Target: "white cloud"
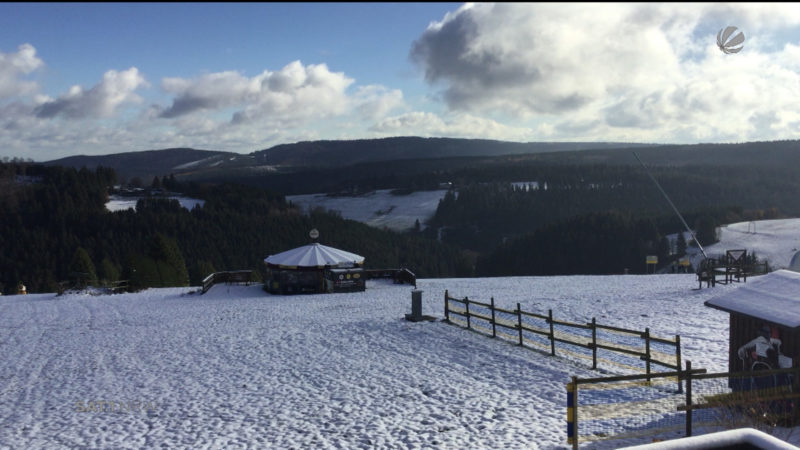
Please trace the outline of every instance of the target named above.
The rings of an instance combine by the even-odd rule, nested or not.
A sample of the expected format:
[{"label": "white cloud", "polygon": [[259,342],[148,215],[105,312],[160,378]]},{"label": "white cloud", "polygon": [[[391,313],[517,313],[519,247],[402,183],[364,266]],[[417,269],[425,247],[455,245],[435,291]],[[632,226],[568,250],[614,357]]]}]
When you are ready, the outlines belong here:
[{"label": "white cloud", "polygon": [[107,71],[100,82],[88,90],[84,90],[81,86],[75,85],[66,93],[53,100],[49,100],[37,106],[35,110],[36,116],[40,118],[50,118],[61,116],[71,119],[94,118],[104,118],[112,116],[117,108],[125,102],[137,102],[141,100],[135,93],[136,89],[147,84],[145,80],[134,66],[129,69],[121,72],[113,70]]},{"label": "white cloud", "polygon": [[18,47],[17,53],[6,53],[0,52],[0,100],[22,95],[30,94],[36,91],[38,87],[35,82],[24,80],[22,77],[34,71],[43,66],[43,61],[36,56],[36,50],[31,44],[23,44]]},{"label": "white cloud", "polygon": [[[798,137],[794,103],[800,93],[798,46],[790,43],[775,45],[776,36],[800,24],[800,6],[789,4],[478,4],[464,7],[431,25],[412,46],[410,58],[423,69],[427,82],[442,89],[442,98],[450,110],[481,114],[499,112],[523,119],[537,119],[536,137],[601,140],[636,139],[649,141],[694,142],[699,139],[742,140]],[[715,47],[715,32],[727,25],[739,26],[747,36],[742,53],[725,56]]]},{"label": "white cloud", "polygon": [[467,114],[456,114],[449,116],[446,121],[434,113],[417,111],[387,118],[379,122],[370,128],[371,131],[386,135],[411,135],[429,137],[452,137],[527,141],[532,135],[532,131],[527,128],[518,128],[504,125],[494,120]]},{"label": "white cloud", "polygon": [[161,112],[161,117],[174,118],[198,112],[215,112],[230,108],[235,109],[232,118],[232,123],[243,124],[259,119],[288,124],[296,124],[312,118],[322,118],[346,113],[351,106],[346,90],[355,81],[340,72],[331,72],[325,64],[303,66],[299,61],[295,61],[276,72],[266,71],[249,79],[237,72],[212,73],[195,79],[166,78],[161,85],[165,91],[176,95],[171,106]]},{"label": "white cloud", "polygon": [[228,71],[208,74],[193,80],[189,80],[178,78],[165,78],[162,82],[162,88],[167,92],[177,95],[172,105],[161,113],[162,117],[170,118],[177,117],[197,111],[212,110],[239,105],[247,101],[248,97],[254,97],[258,92],[260,85],[258,78],[249,79],[236,72]]},{"label": "white cloud", "polygon": [[359,88],[354,97],[354,101],[357,110],[362,117],[367,120],[376,120],[384,117],[391,111],[405,106],[402,91],[396,89],[390,90],[382,86],[374,85],[367,85]]}]

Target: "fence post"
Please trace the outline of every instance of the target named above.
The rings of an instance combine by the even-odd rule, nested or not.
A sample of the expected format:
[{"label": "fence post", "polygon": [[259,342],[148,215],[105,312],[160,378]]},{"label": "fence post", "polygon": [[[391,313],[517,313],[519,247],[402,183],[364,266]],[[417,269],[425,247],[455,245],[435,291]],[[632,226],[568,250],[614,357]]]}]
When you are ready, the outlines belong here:
[{"label": "fence post", "polygon": [[691,361],[686,360],[686,436],[688,437],[692,436],[692,382]]},{"label": "fence post", "polygon": [[495,311],[495,304],[494,299],[495,298],[491,297],[491,308],[492,328],[492,337],[496,339],[496,330]]},{"label": "fence post", "polygon": [[577,376],[572,376],[572,382],[567,384],[567,425],[568,443],[572,444],[572,449],[578,449],[579,442],[578,429],[578,380]]},{"label": "fence post", "polygon": [[646,328],[644,333],[645,341],[645,350],[646,366],[647,382],[649,383],[651,380],[650,376],[651,370],[651,365],[650,342],[650,337],[649,328],[650,327]]},{"label": "fence post", "polygon": [[444,304],[445,322],[449,323],[449,317],[448,294],[448,290],[446,290],[444,296]]},{"label": "fence post", "polygon": [[595,370],[597,369],[597,342],[596,323],[596,319],[594,316],[591,323],[592,329],[592,349],[593,365],[592,369]]},{"label": "fence post", "polygon": [[524,347],[523,340],[523,336],[522,321],[521,316],[522,318],[520,303],[517,303],[517,310],[516,310],[518,318],[519,345]]},{"label": "fence post", "polygon": [[678,372],[678,394],[683,392],[682,382],[680,376],[680,372],[682,368],[681,353],[680,336],[676,334],[675,338],[676,346],[676,364]]},{"label": "fence post", "polygon": [[551,355],[554,356],[556,355],[555,350],[555,344],[554,329],[552,309],[548,309],[548,319],[550,335],[549,336],[551,344]]},{"label": "fence post", "polygon": [[464,300],[465,304],[466,313],[467,327],[469,330],[471,327],[470,315],[469,308],[469,302],[468,297],[465,296]]},{"label": "fence post", "polygon": [[[795,370],[793,373],[792,392],[800,392],[800,370],[797,369],[800,368],[797,358],[793,358],[793,366]],[[798,410],[798,399],[793,399],[791,404],[792,408],[792,425],[797,424],[799,415]]]}]

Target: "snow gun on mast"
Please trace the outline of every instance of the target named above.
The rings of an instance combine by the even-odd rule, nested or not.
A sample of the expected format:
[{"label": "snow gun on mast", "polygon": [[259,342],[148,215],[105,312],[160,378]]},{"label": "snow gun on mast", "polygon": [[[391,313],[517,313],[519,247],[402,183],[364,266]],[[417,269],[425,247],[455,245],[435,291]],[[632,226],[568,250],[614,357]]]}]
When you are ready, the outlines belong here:
[{"label": "snow gun on mast", "polygon": [[637,160],[642,166],[650,178],[655,184],[664,197],[672,208],[683,224],[685,228],[690,234],[692,238],[697,245],[705,259],[709,258],[693,232],[688,225],[676,207],[658,182],[653,176],[641,160],[636,152],[633,153]]}]

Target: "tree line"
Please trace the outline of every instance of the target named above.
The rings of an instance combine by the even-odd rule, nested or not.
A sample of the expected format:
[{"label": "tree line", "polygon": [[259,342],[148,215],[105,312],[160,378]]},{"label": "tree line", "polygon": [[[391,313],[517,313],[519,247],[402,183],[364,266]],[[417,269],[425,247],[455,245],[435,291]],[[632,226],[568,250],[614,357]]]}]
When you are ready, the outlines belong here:
[{"label": "tree line", "polygon": [[167,189],[204,200],[204,205],[189,211],[173,199],[150,197],[139,199],[135,210],[109,212],[105,206],[109,190],[117,181],[116,172],[100,166],[94,170],[68,168],[27,163],[0,163],[0,291],[9,294],[23,281],[29,292],[54,292],[65,282],[81,284],[128,279],[133,287],[199,285],[202,278],[214,271],[248,269],[263,271],[264,257],[309,243],[308,231],[314,227],[321,231],[320,242],[365,256],[367,267],[380,268],[407,267],[422,277],[471,276],[474,259],[456,247],[417,235],[380,230],[343,218],[332,212],[316,210],[306,214],[287,202],[282,195],[258,188],[231,184],[178,183],[172,176],[159,181]]},{"label": "tree line", "polygon": [[[676,255],[658,251],[676,244],[664,241],[666,236],[684,231],[682,223],[645,172],[637,167],[588,164],[575,165],[561,164],[528,168],[508,166],[506,172],[496,173],[494,168],[473,172],[474,181],[448,192],[441,201],[425,233],[438,236],[445,242],[475,251],[481,255],[475,275],[618,273],[627,268],[634,272],[643,272],[645,255],[658,255],[662,263],[669,263]],[[746,220],[760,220],[800,214],[800,198],[794,194],[800,187],[800,182],[782,169],[753,169],[730,167],[723,172],[709,167],[660,167],[652,172],[680,210],[703,246],[717,241],[715,230],[719,225]],[[602,258],[580,259],[592,254],[603,254]]]}]

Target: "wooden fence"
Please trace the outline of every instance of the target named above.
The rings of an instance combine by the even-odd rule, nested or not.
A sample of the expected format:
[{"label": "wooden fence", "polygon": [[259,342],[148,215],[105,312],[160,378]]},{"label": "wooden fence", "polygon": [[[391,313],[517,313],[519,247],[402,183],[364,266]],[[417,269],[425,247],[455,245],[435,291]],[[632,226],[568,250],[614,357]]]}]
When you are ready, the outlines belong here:
[{"label": "wooden fence", "polygon": [[415,274],[406,268],[400,269],[365,269],[364,271],[366,279],[391,279],[396,283],[408,283],[412,285],[416,288],[416,278]]},{"label": "wooden fence", "polygon": [[707,373],[706,369],[692,369],[691,362],[686,361],[686,368],[673,372],[653,373],[648,377],[656,380],[675,379],[686,384],[684,390],[668,392],[651,389],[649,398],[641,394],[623,393],[611,396],[613,390],[630,391],[651,385],[644,374],[581,379],[575,376],[567,386],[567,440],[574,450],[583,442],[626,439],[660,435],[672,439],[676,433],[691,437],[697,431],[704,432],[745,427],[760,428],[767,432],[780,426],[790,427],[798,425],[800,413],[797,403],[800,399],[800,367],[791,368],[757,371]]},{"label": "wooden fence", "polygon": [[697,271],[697,277],[699,284],[699,290],[705,281],[707,287],[713,287],[717,284],[727,284],[735,282],[746,282],[748,276],[755,276],[765,274],[769,272],[769,265],[767,261],[759,262],[754,262],[748,256],[746,250],[727,250],[725,255],[713,256],[702,260]]},{"label": "wooden fence", "polygon": [[[525,332],[540,336],[549,341],[549,354],[556,356],[556,342],[591,350],[592,369],[597,369],[598,361],[598,350],[604,350],[613,354],[620,354],[643,361],[645,374],[649,376],[652,365],[658,365],[674,370],[680,370],[681,366],[680,335],[676,335],[672,340],[653,336],[647,328],[643,331],[598,324],[595,317],[589,323],[574,323],[554,319],[552,309],[548,311],[547,315],[523,311],[518,302],[515,310],[499,308],[492,297],[489,303],[451,297],[446,289],[444,301],[445,322],[453,323],[495,338],[499,337],[513,341],[522,347],[533,348],[532,344],[538,344],[524,337]],[[627,337],[627,343],[610,341],[604,337],[598,337],[598,332],[611,332],[605,334]],[[634,370],[643,370],[638,367],[622,364],[618,361],[602,359],[606,362]],[[656,344],[670,349],[671,353],[656,350],[652,348]],[[564,332],[555,328],[577,329],[579,334]],[[462,324],[453,321],[453,315],[463,318]],[[562,348],[562,352],[581,357],[585,357]],[[536,320],[540,321],[540,326],[535,325]],[[453,307],[452,303],[462,306]],[[674,357],[673,361],[665,360]],[[482,323],[476,324],[475,319]]]},{"label": "wooden fence", "polygon": [[229,271],[212,273],[202,280],[202,294],[206,293],[214,284],[221,283],[244,283],[248,284],[252,282],[252,270],[241,270],[237,271]]}]

